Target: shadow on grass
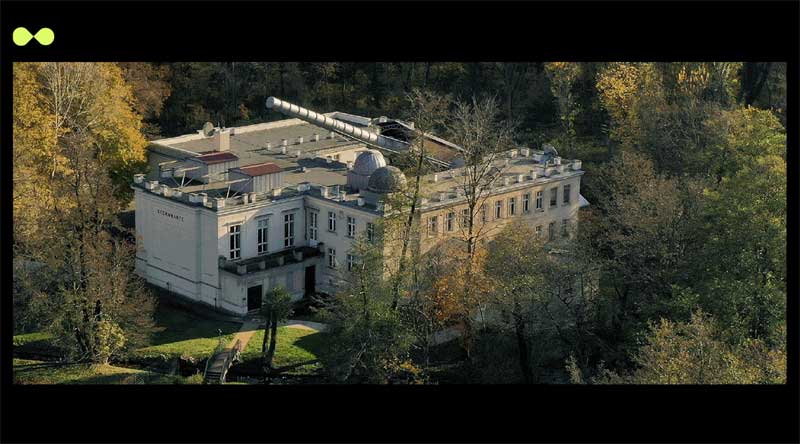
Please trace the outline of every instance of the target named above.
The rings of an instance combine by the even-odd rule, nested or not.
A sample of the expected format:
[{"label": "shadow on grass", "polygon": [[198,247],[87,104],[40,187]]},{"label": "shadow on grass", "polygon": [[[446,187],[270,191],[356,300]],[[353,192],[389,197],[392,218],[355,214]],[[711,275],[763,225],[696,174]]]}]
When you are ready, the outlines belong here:
[{"label": "shadow on grass", "polygon": [[219,330],[222,330],[222,335],[229,335],[239,331],[241,324],[233,322],[210,319],[191,312],[165,301],[160,301],[157,307],[155,315],[156,331],[151,338],[150,346],[155,346],[177,342],[202,338],[215,339],[219,337]]}]

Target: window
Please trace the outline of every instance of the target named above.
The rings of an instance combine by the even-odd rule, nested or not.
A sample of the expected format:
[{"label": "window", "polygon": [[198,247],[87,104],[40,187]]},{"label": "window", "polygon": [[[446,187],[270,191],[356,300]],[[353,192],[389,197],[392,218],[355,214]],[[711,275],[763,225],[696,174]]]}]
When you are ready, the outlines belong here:
[{"label": "window", "polygon": [[509,216],[513,216],[515,215],[516,205],[516,199],[517,198],[513,197],[509,199],[509,204],[508,206]]},{"label": "window", "polygon": [[355,262],[356,262],[355,256],[351,254],[347,254],[347,269],[348,271],[352,271],[355,266]]},{"label": "window", "polygon": [[309,240],[318,240],[318,213],[315,211],[309,211]]},{"label": "window", "polygon": [[230,258],[231,259],[239,259],[241,255],[240,241],[241,231],[241,225],[233,225],[229,227]]},{"label": "window", "polygon": [[550,222],[549,225],[549,229],[548,236],[549,240],[554,240],[555,238],[555,222]]},{"label": "window", "polygon": [[438,230],[438,216],[431,216],[428,220],[428,235],[430,236],[434,236],[437,234]]},{"label": "window", "polygon": [[356,219],[353,217],[348,216],[347,219],[347,236],[353,238],[351,237],[355,237],[356,233]]},{"label": "window", "polygon": [[540,225],[536,226],[535,231],[538,238],[541,238],[542,234],[542,227],[543,226]]},{"label": "window", "polygon": [[567,237],[568,235],[568,225],[569,221],[568,219],[564,219],[562,220],[561,229],[561,236],[563,237]]},{"label": "window", "polygon": [[563,204],[569,204],[570,202],[570,195],[571,185],[567,184],[568,185],[564,185],[563,192]]},{"label": "window", "polygon": [[530,193],[527,193],[523,195],[523,213],[529,213],[530,209],[529,204],[530,197]]},{"label": "window", "polygon": [[450,232],[454,230],[455,216],[455,212],[449,212],[446,216],[446,229],[449,233]]},{"label": "window", "polygon": [[468,228],[469,221],[470,217],[470,212],[469,208],[466,208],[461,210],[461,226],[464,228]]},{"label": "window", "polygon": [[329,211],[328,214],[328,223],[329,221],[328,227],[328,231],[335,232],[336,230],[336,216],[335,212]]},{"label": "window", "polygon": [[336,250],[331,248],[328,248],[328,267],[332,269],[336,269]]},{"label": "window", "polygon": [[495,219],[498,219],[502,217],[502,201],[498,200],[495,204],[495,210],[494,215]]},{"label": "window", "polygon": [[268,253],[268,218],[262,218],[257,221],[257,251],[259,255]]},{"label": "window", "polygon": [[284,214],[284,248],[292,247],[294,244],[294,213]]},{"label": "window", "polygon": [[543,191],[537,191],[536,194],[536,209],[538,210],[542,210],[543,208]]},{"label": "window", "polygon": [[367,238],[368,242],[373,242],[374,240],[374,224],[372,223],[368,223],[366,224],[366,228]]},{"label": "window", "polygon": [[487,222],[487,212],[486,205],[485,203],[481,205],[481,220],[483,223]]},{"label": "window", "polygon": [[553,187],[550,191],[550,207],[555,207],[557,204],[557,193],[558,189]]}]

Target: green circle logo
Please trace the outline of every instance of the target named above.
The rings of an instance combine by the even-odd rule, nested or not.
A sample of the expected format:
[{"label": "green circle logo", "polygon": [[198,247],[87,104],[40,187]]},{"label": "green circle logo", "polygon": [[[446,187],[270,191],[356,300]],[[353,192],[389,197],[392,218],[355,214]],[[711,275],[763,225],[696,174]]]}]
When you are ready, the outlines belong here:
[{"label": "green circle logo", "polygon": [[24,46],[28,44],[32,38],[34,39],[42,45],[45,46],[52,44],[55,38],[54,32],[49,28],[41,28],[35,35],[30,33],[25,27],[18,27],[13,31],[12,38],[14,43],[18,46]]},{"label": "green circle logo", "polygon": [[33,36],[41,45],[46,46],[52,44],[55,38],[54,32],[49,28],[42,28]]},{"label": "green circle logo", "polygon": [[13,32],[12,38],[14,43],[19,46],[23,46],[27,44],[34,36],[27,29],[23,27],[17,27]]}]

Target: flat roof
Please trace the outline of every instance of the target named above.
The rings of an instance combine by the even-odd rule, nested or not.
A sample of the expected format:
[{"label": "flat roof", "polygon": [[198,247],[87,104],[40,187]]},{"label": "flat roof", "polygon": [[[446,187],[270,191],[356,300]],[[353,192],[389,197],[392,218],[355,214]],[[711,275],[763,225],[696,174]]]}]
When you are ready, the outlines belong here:
[{"label": "flat roof", "polygon": [[277,164],[270,162],[263,163],[236,168],[235,170],[242,173],[247,175],[253,177],[281,172],[283,170]]}]

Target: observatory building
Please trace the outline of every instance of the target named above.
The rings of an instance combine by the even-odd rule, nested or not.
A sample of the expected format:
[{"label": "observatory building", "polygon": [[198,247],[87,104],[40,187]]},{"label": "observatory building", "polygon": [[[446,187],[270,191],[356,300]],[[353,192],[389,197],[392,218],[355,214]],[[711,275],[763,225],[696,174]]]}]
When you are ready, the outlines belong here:
[{"label": "observatory building", "polygon": [[[400,169],[390,164],[393,157],[411,148],[407,136],[414,131],[413,124],[382,117],[374,119],[340,112],[320,114],[270,96],[266,106],[290,117],[285,120],[233,128],[218,128],[210,124],[193,134],[153,141],[148,148],[148,172],[134,176],[137,245],[136,270],[146,281],[182,296],[239,316],[259,308],[266,292],[281,285],[296,299],[318,292],[334,294],[358,260],[351,252],[357,239],[378,243],[377,222],[391,210],[385,203],[392,194],[406,190],[408,180]],[[519,218],[532,226],[546,241],[569,237],[580,207],[587,204],[580,194],[581,161],[561,159],[551,146],[541,151],[511,146],[492,163],[497,174],[475,223],[483,225],[489,237],[508,222]],[[458,238],[465,221],[464,164],[460,147],[433,135],[424,134],[427,159],[434,171],[421,179],[423,196],[418,211],[419,236],[414,241],[423,254],[446,239]]]}]

